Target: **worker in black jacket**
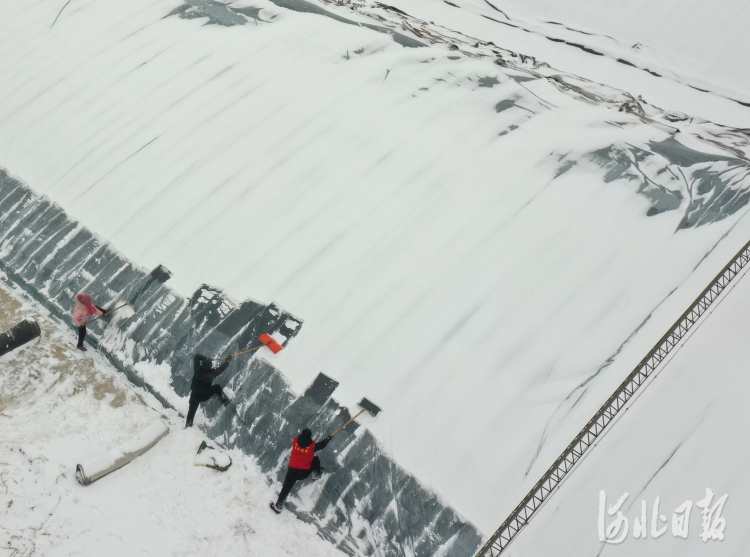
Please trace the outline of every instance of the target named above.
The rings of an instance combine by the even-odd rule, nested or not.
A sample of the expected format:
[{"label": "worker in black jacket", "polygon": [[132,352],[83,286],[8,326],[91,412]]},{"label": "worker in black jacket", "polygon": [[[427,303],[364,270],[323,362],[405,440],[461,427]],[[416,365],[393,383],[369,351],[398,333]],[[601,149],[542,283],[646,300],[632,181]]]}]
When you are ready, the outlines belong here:
[{"label": "worker in black jacket", "polygon": [[313,480],[319,479],[323,471],[319,457],[315,455],[316,451],[323,450],[331,439],[331,435],[316,443],[312,438],[312,431],[306,428],[300,432],[299,436],[294,438],[288,467],[281,491],[276,502],[270,505],[272,510],[278,514],[282,512],[284,502],[296,482],[306,478],[311,475]]},{"label": "worker in black jacket", "polygon": [[208,400],[214,395],[218,395],[225,407],[229,406],[231,402],[219,385],[212,384],[214,378],[221,374],[228,366],[231,361],[231,357],[227,357],[225,361],[218,368],[213,369],[212,361],[205,356],[198,354],[194,355],[194,373],[191,385],[191,395],[189,401],[189,408],[186,423],[186,428],[192,427],[194,417],[200,403]]}]

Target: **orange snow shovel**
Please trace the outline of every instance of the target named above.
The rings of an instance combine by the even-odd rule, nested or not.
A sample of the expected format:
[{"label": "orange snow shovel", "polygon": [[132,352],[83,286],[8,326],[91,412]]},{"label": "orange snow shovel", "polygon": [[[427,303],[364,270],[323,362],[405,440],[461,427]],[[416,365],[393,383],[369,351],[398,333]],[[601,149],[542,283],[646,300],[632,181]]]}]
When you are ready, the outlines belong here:
[{"label": "orange snow shovel", "polygon": [[257,338],[275,354],[279,352],[283,349],[283,346],[281,345],[267,333],[263,333]]},{"label": "orange snow shovel", "polygon": [[344,429],[360,415],[366,410],[373,416],[376,416],[382,409],[367,399],[363,398],[358,405],[362,407],[360,411],[332,434],[329,436],[332,438]]},{"label": "orange snow shovel", "polygon": [[118,310],[123,308],[129,305],[130,306],[132,307],[135,312],[135,307],[130,304],[129,302],[125,301],[125,303],[121,305],[98,316],[90,321],[86,322],[85,325],[88,325],[104,317],[113,313]]},{"label": "orange snow shovel", "polygon": [[262,344],[254,348],[224,357],[214,358],[211,360],[223,360],[227,358],[233,358],[237,356],[252,352],[264,346],[268,347],[274,354],[279,352],[284,348],[279,343],[268,334],[264,333],[257,338],[264,344]]}]

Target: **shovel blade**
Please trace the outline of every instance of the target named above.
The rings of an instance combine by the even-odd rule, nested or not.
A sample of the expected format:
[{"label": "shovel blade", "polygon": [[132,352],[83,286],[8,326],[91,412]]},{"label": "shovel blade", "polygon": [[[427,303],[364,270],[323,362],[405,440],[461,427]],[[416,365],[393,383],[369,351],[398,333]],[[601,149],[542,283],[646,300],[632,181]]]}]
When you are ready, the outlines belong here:
[{"label": "shovel blade", "polygon": [[284,348],[279,343],[268,334],[264,333],[257,338],[275,354],[281,351]]},{"label": "shovel blade", "polygon": [[359,406],[368,411],[372,416],[376,416],[382,409],[376,405],[369,400],[364,397],[359,404]]},{"label": "shovel blade", "polygon": [[129,302],[123,298],[122,302],[125,304],[121,311],[117,312],[120,314],[120,318],[125,319],[130,318],[134,316],[136,312],[136,308]]}]

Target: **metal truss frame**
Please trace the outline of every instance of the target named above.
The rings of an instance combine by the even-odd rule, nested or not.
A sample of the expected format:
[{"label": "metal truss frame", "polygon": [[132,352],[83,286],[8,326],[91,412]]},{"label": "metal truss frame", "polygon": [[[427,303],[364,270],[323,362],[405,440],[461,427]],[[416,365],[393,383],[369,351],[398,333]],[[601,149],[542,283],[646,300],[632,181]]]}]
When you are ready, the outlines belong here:
[{"label": "metal truss frame", "polygon": [[612,421],[665,358],[674,349],[731,282],[750,261],[750,242],[748,242],[714,279],[622,383],[568,446],[505,521],[478,552],[476,557],[498,557],[527,524],[536,512],[551,495],[561,482]]}]

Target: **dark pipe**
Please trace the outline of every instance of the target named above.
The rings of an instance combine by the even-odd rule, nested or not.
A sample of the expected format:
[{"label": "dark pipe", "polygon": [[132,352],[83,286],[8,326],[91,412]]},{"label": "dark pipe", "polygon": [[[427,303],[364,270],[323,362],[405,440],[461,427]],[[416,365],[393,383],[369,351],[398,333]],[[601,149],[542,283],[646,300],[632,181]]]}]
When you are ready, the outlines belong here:
[{"label": "dark pipe", "polygon": [[40,336],[41,332],[40,328],[36,321],[32,320],[24,320],[11,328],[0,335],[0,356],[5,354]]}]

